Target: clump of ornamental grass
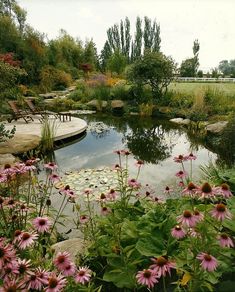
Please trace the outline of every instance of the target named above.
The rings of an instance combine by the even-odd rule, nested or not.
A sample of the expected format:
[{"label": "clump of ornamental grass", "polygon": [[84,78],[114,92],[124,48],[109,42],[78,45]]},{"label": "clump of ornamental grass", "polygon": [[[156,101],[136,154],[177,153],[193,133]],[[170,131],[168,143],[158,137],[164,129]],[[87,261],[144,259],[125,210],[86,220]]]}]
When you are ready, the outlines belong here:
[{"label": "clump of ornamental grass", "polygon": [[43,120],[43,121],[41,129],[41,149],[42,153],[53,151],[54,147],[54,139],[56,132],[57,126],[56,120],[55,118],[51,120],[48,118],[47,114]]}]

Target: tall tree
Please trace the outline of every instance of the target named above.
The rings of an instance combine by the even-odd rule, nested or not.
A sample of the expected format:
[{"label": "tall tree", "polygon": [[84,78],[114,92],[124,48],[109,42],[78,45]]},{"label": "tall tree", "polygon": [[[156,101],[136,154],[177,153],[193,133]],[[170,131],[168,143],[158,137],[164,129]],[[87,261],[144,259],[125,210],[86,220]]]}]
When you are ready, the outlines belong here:
[{"label": "tall tree", "polygon": [[180,68],[180,76],[185,77],[196,77],[199,66],[199,53],[200,45],[198,41],[199,40],[195,40],[193,44],[193,55],[195,55],[191,58],[186,59],[182,61]]},{"label": "tall tree", "polygon": [[151,19],[146,16],[144,18],[144,24],[145,22],[144,29],[143,37],[144,39],[144,50],[149,50],[155,52],[159,52],[160,50],[160,45],[161,41],[160,34],[160,26],[161,25],[157,24],[156,20],[152,21],[154,22],[152,23]]},{"label": "tall tree", "polygon": [[99,62],[101,71],[105,72],[106,71],[108,59],[111,57],[112,53],[112,51],[110,45],[108,41],[106,41],[100,55]]},{"label": "tall tree", "polygon": [[194,56],[193,60],[194,58],[194,62],[193,66],[194,64],[193,71],[193,76],[196,76],[197,74],[197,73],[199,66],[199,55],[198,57],[199,53],[200,45],[197,39],[196,39],[193,44],[193,52]]},{"label": "tall tree", "polygon": [[132,41],[132,55],[131,60],[133,61],[140,57],[141,56],[142,48],[142,39],[143,35],[142,28],[142,22],[140,18],[141,17],[137,17],[136,22],[136,26],[135,39],[133,43]]}]

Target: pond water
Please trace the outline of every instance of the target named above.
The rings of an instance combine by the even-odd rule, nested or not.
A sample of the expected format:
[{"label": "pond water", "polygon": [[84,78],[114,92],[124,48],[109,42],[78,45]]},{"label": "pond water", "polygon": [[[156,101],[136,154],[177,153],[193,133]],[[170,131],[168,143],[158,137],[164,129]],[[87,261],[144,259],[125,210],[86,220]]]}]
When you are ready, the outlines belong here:
[{"label": "pond water", "polygon": [[[213,162],[218,158],[216,154],[206,149],[201,142],[180,127],[177,127],[171,122],[154,118],[140,118],[139,116],[123,117],[100,115],[82,116],[92,127],[83,137],[55,151],[55,159],[61,171],[76,170],[87,168],[94,168],[106,166],[114,166],[118,161],[118,156],[112,152],[115,150],[128,149],[133,154],[129,159],[129,171],[131,177],[135,177],[137,170],[135,163],[136,159],[143,160],[145,163],[140,175],[140,179],[143,184],[148,184],[154,187],[160,188],[176,181],[175,173],[180,169],[180,165],[173,162],[173,158],[181,154],[188,154],[192,151],[197,157],[193,166],[195,176],[199,176],[199,166],[207,164],[211,161]],[[95,131],[93,126],[100,122],[103,122],[103,131]]]}]

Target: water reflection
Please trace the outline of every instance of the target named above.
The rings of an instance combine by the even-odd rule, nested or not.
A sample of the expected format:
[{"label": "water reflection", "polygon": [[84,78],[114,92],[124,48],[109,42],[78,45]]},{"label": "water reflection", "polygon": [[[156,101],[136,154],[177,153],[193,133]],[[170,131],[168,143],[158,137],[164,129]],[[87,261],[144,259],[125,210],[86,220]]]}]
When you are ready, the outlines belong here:
[{"label": "water reflection", "polygon": [[186,154],[191,151],[192,145],[196,145],[198,158],[195,162],[195,170],[199,165],[208,163],[210,160],[215,161],[216,155],[206,149],[203,145],[194,140],[192,144],[190,137],[180,128],[175,127],[173,124],[166,121],[160,121],[156,119],[135,117],[118,117],[102,115],[93,115],[84,117],[89,124],[103,121],[108,130],[104,134],[92,132],[88,130],[86,136],[78,142],[68,145],[55,151],[55,159],[62,171],[85,168],[98,168],[104,166],[108,166],[112,167],[116,162],[117,158],[112,152],[117,149],[129,149],[133,154],[135,158],[130,157],[130,175],[134,177],[136,173],[136,168],[134,164],[136,158],[145,161],[145,165],[141,173],[141,179],[142,183],[148,183],[152,185],[159,185],[160,181],[162,184],[176,173],[179,169],[179,165],[174,163],[172,157],[182,154]]}]

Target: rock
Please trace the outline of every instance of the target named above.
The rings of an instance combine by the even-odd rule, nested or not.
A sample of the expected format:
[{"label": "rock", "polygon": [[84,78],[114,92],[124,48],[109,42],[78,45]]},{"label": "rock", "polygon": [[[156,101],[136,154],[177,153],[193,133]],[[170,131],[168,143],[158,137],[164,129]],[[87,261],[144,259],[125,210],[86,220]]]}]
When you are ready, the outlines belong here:
[{"label": "rock", "polygon": [[58,95],[56,93],[52,92],[51,93],[39,94],[40,97],[47,99],[52,98],[54,98]]},{"label": "rock", "polygon": [[228,123],[228,121],[221,121],[219,122],[207,125],[206,130],[209,132],[217,134],[222,132],[227,125]]},{"label": "rock", "polygon": [[70,86],[70,88],[69,86],[67,90],[70,92],[75,91],[76,90],[76,86]]},{"label": "rock", "polygon": [[182,125],[189,125],[191,121],[189,119],[177,118],[173,118],[175,119],[170,119],[171,122]]},{"label": "rock", "polygon": [[0,154],[0,166],[4,166],[5,164],[9,164],[11,165],[18,161],[18,159],[14,156],[11,154]]},{"label": "rock", "polygon": [[183,125],[189,125],[191,123],[190,119],[185,119],[180,123]]},{"label": "rock", "polygon": [[5,154],[10,153],[15,154],[22,153],[26,152],[35,148],[39,145],[41,139],[39,136],[30,134],[18,134],[16,133],[13,138],[10,139],[5,142],[1,142],[0,145],[0,154]]},{"label": "rock", "polygon": [[101,106],[101,108],[106,108],[107,106],[107,101],[93,100],[91,100],[91,101],[87,103],[87,105],[95,108],[98,110],[99,110]]},{"label": "rock", "polygon": [[85,249],[87,246],[87,242],[83,242],[85,241],[79,238],[73,238],[71,239],[65,240],[52,245],[51,247],[54,252],[55,256],[58,252],[63,252],[65,251],[69,253],[72,261],[75,261],[77,255],[82,254],[83,254]]},{"label": "rock", "polygon": [[122,109],[124,106],[124,102],[121,100],[112,100],[111,105],[112,109]]}]

